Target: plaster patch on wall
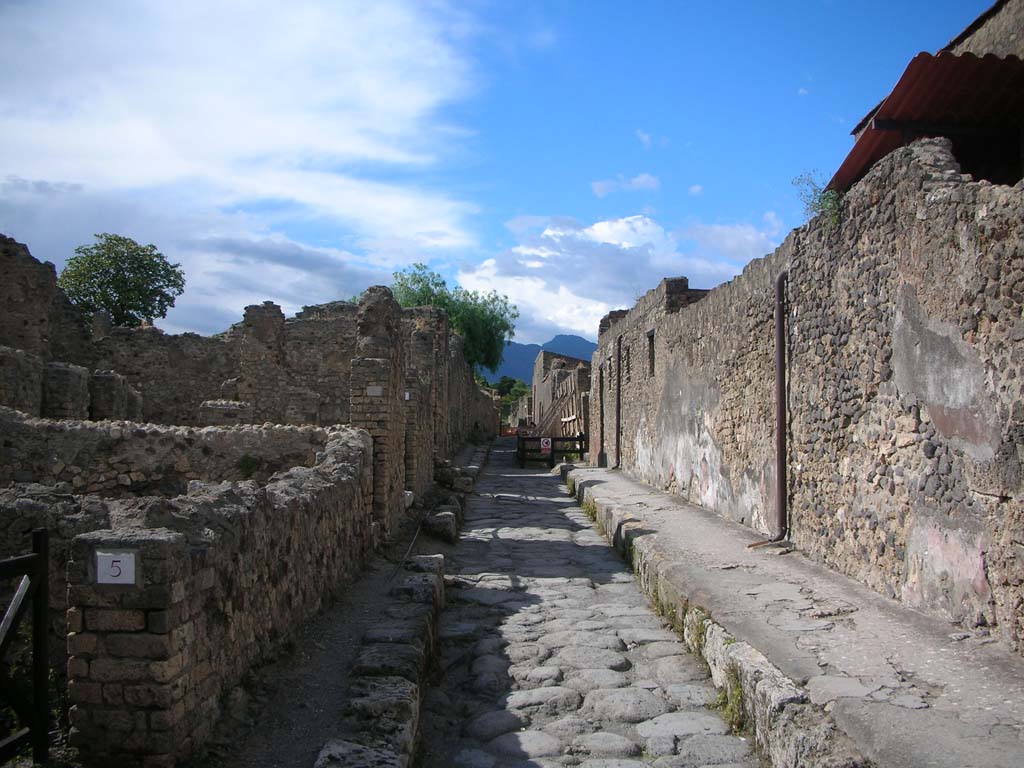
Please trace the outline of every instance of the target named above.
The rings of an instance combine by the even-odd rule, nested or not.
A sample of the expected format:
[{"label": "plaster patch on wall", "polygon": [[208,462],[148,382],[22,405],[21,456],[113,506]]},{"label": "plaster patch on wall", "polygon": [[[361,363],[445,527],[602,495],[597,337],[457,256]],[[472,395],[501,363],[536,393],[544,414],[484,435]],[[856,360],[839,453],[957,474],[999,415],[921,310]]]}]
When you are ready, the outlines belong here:
[{"label": "plaster patch on wall", "polygon": [[937,519],[919,516],[911,521],[907,540],[906,561],[906,577],[903,592],[903,603],[914,608],[937,608],[945,613],[954,621],[964,621],[970,624],[993,623],[992,598],[985,563],[985,553],[988,547],[987,534],[962,528],[954,529],[943,526]]},{"label": "plaster patch on wall", "polygon": [[896,385],[901,393],[913,395],[927,407],[929,415],[940,433],[976,461],[989,461],[994,457],[999,445],[999,430],[996,423],[994,403],[985,385],[985,369],[977,351],[965,342],[954,326],[928,317],[919,305],[913,288],[904,285],[898,294],[893,331],[893,367]]},{"label": "plaster patch on wall", "polygon": [[639,419],[633,436],[637,459],[632,471],[639,479],[763,532],[770,531],[765,501],[774,491],[774,478],[766,474],[765,467],[732,468],[724,459],[722,449],[715,440],[713,424],[720,397],[717,385],[682,364],[672,363],[666,373],[654,429],[649,428],[646,416]]}]

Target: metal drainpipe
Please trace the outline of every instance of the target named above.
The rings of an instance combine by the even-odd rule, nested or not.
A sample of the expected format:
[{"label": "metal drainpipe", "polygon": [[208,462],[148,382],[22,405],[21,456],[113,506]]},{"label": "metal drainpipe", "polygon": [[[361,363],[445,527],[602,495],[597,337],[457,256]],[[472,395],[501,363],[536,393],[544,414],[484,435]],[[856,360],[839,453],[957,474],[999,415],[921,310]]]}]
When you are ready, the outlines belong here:
[{"label": "metal drainpipe", "polygon": [[616,341],[616,361],[615,366],[616,388],[616,402],[615,404],[616,412],[615,416],[616,428],[615,468],[619,468],[621,464],[621,442],[622,436],[621,399],[622,381],[622,338],[620,334]]},{"label": "metal drainpipe", "polygon": [[778,532],[775,537],[769,540],[748,545],[748,547],[756,547],[785,540],[789,532],[787,476],[787,430],[786,335],[785,290],[788,278],[788,271],[783,271],[777,278],[775,286],[775,349],[776,443],[776,503]]}]

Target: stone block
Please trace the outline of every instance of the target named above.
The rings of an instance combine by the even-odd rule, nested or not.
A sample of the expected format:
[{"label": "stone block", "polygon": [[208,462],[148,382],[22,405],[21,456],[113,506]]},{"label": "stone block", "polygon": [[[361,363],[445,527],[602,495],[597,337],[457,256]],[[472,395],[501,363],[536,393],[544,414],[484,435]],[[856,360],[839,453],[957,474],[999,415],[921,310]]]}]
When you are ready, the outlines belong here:
[{"label": "stone block", "polygon": [[239,401],[223,400],[208,400],[202,402],[199,407],[198,424],[206,426],[228,426],[254,423],[254,407],[252,403]]},{"label": "stone block", "polygon": [[128,384],[124,377],[113,371],[104,371],[96,370],[92,376],[90,390],[90,417],[94,420],[122,420],[128,417]]},{"label": "stone block", "polygon": [[0,404],[17,410],[32,416],[39,416],[41,412],[44,366],[41,358],[26,351],[0,346]]},{"label": "stone block", "polygon": [[41,413],[44,417],[58,419],[85,419],[89,417],[91,375],[87,369],[79,366],[56,362],[46,363],[43,374],[43,385]]}]

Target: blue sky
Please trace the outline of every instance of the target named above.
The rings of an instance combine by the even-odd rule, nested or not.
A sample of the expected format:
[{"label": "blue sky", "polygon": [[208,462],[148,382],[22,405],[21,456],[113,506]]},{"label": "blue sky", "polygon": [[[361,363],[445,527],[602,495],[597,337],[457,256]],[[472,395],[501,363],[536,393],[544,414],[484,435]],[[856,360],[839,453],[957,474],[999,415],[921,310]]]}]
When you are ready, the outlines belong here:
[{"label": "blue sky", "polygon": [[828,179],[853,143],[848,131],[890,89],[914,54],[942,47],[990,4],[988,0],[745,2],[289,2],[74,2],[0,0],[0,231],[27,244],[35,256],[62,266],[75,246],[106,230],[154,244],[186,269],[187,290],[160,327],[214,333],[240,319],[243,306],[271,298],[291,313],[302,306],[350,296],[414,262],[425,261],[455,284],[507,294],[521,309],[517,340],[540,343],[561,331],[596,338],[598,319],[610,309],[627,306],[664,276],[686,274],[694,287],[713,287],[773,248],[805,218],[791,179],[811,170]]}]

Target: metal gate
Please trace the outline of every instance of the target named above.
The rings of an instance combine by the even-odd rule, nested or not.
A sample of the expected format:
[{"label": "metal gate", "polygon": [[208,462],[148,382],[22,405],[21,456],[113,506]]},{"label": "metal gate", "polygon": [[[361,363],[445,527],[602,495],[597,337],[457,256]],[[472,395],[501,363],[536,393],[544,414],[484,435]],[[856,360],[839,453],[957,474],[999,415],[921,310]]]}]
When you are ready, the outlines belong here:
[{"label": "metal gate", "polygon": [[31,744],[33,759],[36,763],[48,762],[49,703],[48,698],[49,661],[47,648],[49,549],[48,530],[38,529],[32,532],[33,553],[0,561],[0,580],[20,579],[0,624],[0,660],[4,657],[16,635],[18,626],[31,604],[31,636],[32,658],[31,678],[29,682],[10,676],[5,664],[0,664],[0,698],[14,713],[21,726],[0,742],[0,762],[6,762],[19,753],[25,745]]}]

